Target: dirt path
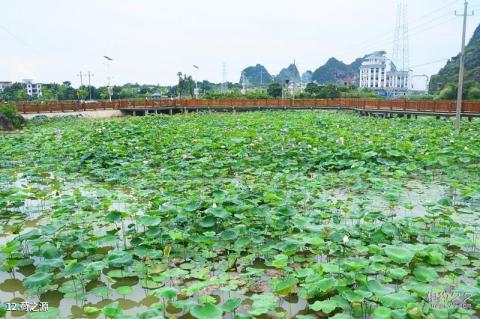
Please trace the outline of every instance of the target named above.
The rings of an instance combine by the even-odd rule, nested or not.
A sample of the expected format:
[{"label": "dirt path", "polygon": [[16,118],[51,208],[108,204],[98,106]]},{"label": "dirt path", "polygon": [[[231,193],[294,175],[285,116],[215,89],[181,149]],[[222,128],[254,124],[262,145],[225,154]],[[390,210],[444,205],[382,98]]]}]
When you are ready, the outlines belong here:
[{"label": "dirt path", "polygon": [[76,116],[80,115],[87,118],[93,118],[98,119],[116,117],[120,117],[124,115],[118,110],[98,110],[96,111],[91,111],[69,112],[63,112],[43,113],[21,114],[25,119],[31,119],[37,116],[57,117],[70,116]]}]

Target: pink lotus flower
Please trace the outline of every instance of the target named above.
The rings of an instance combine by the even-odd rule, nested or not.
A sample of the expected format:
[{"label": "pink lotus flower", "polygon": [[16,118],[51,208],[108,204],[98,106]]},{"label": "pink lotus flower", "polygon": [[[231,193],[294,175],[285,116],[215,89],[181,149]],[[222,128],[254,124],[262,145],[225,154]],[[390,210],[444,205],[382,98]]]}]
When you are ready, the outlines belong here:
[{"label": "pink lotus flower", "polygon": [[187,154],[183,154],[182,157],[184,160],[188,159],[188,155]]}]

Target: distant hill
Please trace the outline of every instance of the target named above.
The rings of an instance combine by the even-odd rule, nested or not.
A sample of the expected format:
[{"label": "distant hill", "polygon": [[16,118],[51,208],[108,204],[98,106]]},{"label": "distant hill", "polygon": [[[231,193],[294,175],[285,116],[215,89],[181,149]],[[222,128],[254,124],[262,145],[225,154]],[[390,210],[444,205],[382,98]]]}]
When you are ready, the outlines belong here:
[{"label": "distant hill", "polygon": [[[479,25],[473,35],[466,48],[465,55],[465,75],[466,89],[467,95],[473,89],[477,91],[480,87],[480,25]],[[445,66],[440,70],[438,74],[431,77],[430,84],[430,93],[436,94],[450,86],[451,88],[456,87],[458,83],[459,66],[460,54],[449,60]]]},{"label": "distant hill", "polygon": [[302,82],[304,83],[308,83],[312,82],[312,80],[313,72],[308,70],[309,71],[304,72],[302,75]]},{"label": "distant hill", "polygon": [[[273,78],[272,76],[263,65],[259,64],[256,64],[258,65],[248,67],[243,70],[242,73],[244,73],[246,78],[249,85],[255,85],[268,84],[273,82]],[[241,75],[240,82],[241,83],[243,83],[243,79]]]},{"label": "distant hill", "polygon": [[379,51],[368,54],[361,58],[357,58],[355,61],[350,64],[346,64],[333,57],[328,60],[325,64],[314,71],[312,77],[312,81],[316,82],[320,84],[333,83],[356,83],[358,80],[359,72],[361,64],[363,63],[366,57],[374,53],[380,53],[384,54],[386,51]]},{"label": "distant hill", "polygon": [[275,79],[275,82],[280,83],[285,83],[286,79],[292,82],[300,83],[301,79],[300,74],[295,64],[290,64],[287,68],[283,68]]}]

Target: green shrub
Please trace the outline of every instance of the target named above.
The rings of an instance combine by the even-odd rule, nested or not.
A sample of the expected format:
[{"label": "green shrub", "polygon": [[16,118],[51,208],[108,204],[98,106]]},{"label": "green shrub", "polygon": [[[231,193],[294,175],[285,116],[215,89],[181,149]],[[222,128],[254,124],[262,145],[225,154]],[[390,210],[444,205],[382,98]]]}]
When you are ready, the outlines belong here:
[{"label": "green shrub", "polygon": [[17,113],[15,106],[11,104],[3,104],[1,105],[0,106],[0,128],[7,129],[17,129],[22,127],[25,123],[25,119]]},{"label": "green shrub", "polygon": [[471,87],[468,91],[467,95],[467,99],[470,100],[480,100],[480,87]]}]

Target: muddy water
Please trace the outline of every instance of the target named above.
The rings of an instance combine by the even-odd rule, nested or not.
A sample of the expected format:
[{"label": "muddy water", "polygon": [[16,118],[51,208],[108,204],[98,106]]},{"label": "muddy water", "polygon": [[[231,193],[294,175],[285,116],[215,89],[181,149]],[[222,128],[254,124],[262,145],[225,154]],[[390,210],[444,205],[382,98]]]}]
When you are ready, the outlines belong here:
[{"label": "muddy water", "polygon": [[[340,202],[348,207],[350,211],[359,210],[361,200],[364,211],[390,211],[395,217],[416,216],[427,214],[429,205],[448,195],[447,187],[434,184],[427,184],[416,181],[411,181],[404,184],[402,188],[391,190],[387,193],[380,190],[371,190],[362,194],[348,189],[336,190],[331,190],[324,193],[325,200],[335,203]],[[103,298],[87,294],[87,300],[83,302],[77,301],[71,298],[65,298],[63,293],[50,291],[42,295],[39,300],[48,302],[49,306],[59,308],[61,316],[72,316],[76,318],[102,318],[104,315],[86,315],[83,311],[85,306],[101,308],[113,302],[117,301],[126,314],[135,314],[149,308],[152,304],[164,301],[151,295],[151,290],[143,288],[138,278],[127,278],[110,282],[102,275],[102,281],[97,283],[111,288],[109,297]],[[84,196],[98,199],[98,191],[102,187],[85,180],[72,182],[63,181],[61,189],[53,191],[41,185],[35,185],[27,180],[15,181],[14,186],[27,191],[33,187],[51,192],[47,195],[43,195],[43,199],[28,198],[22,206],[9,210],[8,214],[2,215],[4,223],[2,232],[0,236],[0,247],[15,237],[49,221],[48,211],[52,203],[49,199],[63,195],[71,195],[77,191]],[[38,299],[25,296],[22,280],[33,273],[34,268],[31,266],[22,268],[15,273],[15,279],[10,273],[0,272],[0,302],[38,301]],[[298,314],[306,314],[306,301],[299,299],[294,293],[278,300],[278,308],[284,310],[290,318]],[[226,292],[218,289],[210,291],[210,295],[215,297],[219,303],[234,297],[241,298],[243,302],[239,310],[248,311],[251,304],[250,294],[243,291],[236,291]],[[108,190],[109,197],[113,199],[108,210],[116,210],[127,211],[135,201],[130,195],[119,190]],[[183,318],[191,318],[187,311],[176,309],[170,305],[165,314]],[[133,290],[128,296],[121,296],[114,289],[121,286],[131,286]],[[6,318],[21,318],[27,315],[22,312],[9,312]],[[260,280],[266,283],[271,277],[265,276]],[[254,267],[265,268],[264,265],[258,264]],[[86,290],[94,288],[91,284]],[[198,295],[191,299],[197,301]],[[185,286],[177,285],[179,289]],[[268,285],[264,285],[268,291]]]}]

